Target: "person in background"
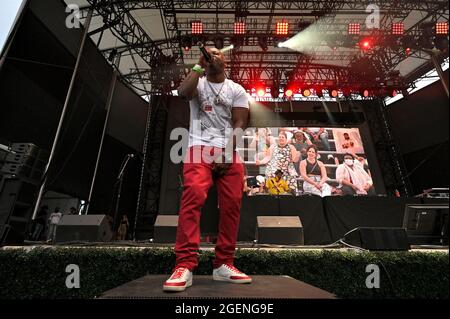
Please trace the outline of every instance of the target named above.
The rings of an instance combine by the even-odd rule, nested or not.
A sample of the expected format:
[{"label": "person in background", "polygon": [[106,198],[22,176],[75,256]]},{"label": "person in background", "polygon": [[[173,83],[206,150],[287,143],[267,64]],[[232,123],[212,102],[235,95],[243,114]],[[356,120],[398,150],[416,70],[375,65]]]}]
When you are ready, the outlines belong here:
[{"label": "person in background", "polygon": [[62,214],[59,207],[56,207],[54,211],[50,216],[48,220],[49,222],[48,241],[53,241],[56,232],[56,228],[59,223],[61,218],[62,218]]},{"label": "person in background", "polygon": [[305,133],[312,143],[314,143],[317,147],[317,143],[321,140],[323,147],[325,151],[329,151],[332,149],[331,148],[328,137],[328,133],[325,128],[302,128],[301,130]]},{"label": "person in background", "polygon": [[37,214],[37,216],[33,223],[32,231],[31,236],[31,240],[35,241],[39,241],[41,237],[45,232],[45,230],[46,220],[48,212],[48,207],[47,205],[43,205]]},{"label": "person in background", "polygon": [[328,179],[326,169],[323,163],[317,159],[317,149],[315,145],[310,145],[307,150],[307,158],[300,163],[300,170],[302,178],[304,179],[303,188],[304,193],[307,194],[317,195],[322,197],[331,195],[331,187],[326,182]]},{"label": "person in background", "polygon": [[266,156],[270,146],[276,143],[274,137],[272,136],[269,128],[258,128],[256,131],[252,141],[249,146],[252,149],[256,149],[255,161],[256,160],[260,160],[264,158]]},{"label": "person in background", "polygon": [[76,208],[75,207],[71,207],[69,211],[68,215],[77,215],[78,213]]},{"label": "person in background", "polygon": [[294,166],[298,174],[300,175],[300,168],[299,168],[301,160],[305,159],[307,156],[306,150],[310,144],[312,146],[312,142],[308,139],[307,139],[302,131],[298,130],[294,132],[293,137],[291,141],[291,143],[299,153],[298,161],[294,162]]},{"label": "person in background", "polygon": [[266,188],[267,186],[268,192],[272,195],[280,195],[285,194],[291,191],[288,184],[284,179],[283,181],[283,173],[280,169],[275,172],[275,177],[271,178],[267,181]]},{"label": "person in background", "polygon": [[352,154],[346,153],[344,156],[344,163],[339,165],[336,171],[336,178],[342,190],[343,195],[376,195],[373,186],[373,181],[369,175],[359,163],[355,164],[355,159]]},{"label": "person in background", "polygon": [[118,230],[117,235],[117,240],[126,240],[129,228],[129,222],[126,214],[125,213],[122,217]]}]

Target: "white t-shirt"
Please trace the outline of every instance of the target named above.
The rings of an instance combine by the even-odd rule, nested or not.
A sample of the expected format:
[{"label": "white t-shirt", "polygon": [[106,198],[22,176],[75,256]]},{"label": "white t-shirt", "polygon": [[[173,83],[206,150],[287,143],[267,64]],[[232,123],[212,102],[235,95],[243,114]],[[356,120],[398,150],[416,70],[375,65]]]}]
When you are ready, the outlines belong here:
[{"label": "white t-shirt", "polygon": [[239,107],[249,108],[249,103],[247,94],[244,88],[240,85],[228,79],[221,83],[214,83],[207,81],[206,77],[201,77],[197,86],[198,96],[190,100],[190,109],[191,113],[190,118],[189,147],[196,145],[201,145],[225,148],[231,135],[233,130],[232,123],[232,108]]}]

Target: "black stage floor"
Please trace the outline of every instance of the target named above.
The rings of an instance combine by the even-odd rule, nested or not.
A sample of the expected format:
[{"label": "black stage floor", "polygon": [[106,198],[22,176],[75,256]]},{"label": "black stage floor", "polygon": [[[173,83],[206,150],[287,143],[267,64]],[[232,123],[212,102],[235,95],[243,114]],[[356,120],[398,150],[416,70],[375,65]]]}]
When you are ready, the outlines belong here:
[{"label": "black stage floor", "polygon": [[275,299],[333,299],[337,298],[333,294],[287,276],[253,276],[253,282],[250,284],[235,284],[216,281],[212,280],[212,276],[194,276],[192,286],[183,292],[163,292],[162,285],[169,275],[148,275],[108,291],[99,296],[99,299],[219,299],[262,299],[266,298]]}]

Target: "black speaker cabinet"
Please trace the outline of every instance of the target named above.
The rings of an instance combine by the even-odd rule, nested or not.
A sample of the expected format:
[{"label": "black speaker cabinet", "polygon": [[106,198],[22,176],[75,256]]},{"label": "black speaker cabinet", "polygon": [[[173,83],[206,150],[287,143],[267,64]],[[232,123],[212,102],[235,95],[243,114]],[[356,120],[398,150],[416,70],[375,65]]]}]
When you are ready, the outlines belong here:
[{"label": "black speaker cabinet", "polygon": [[290,245],[304,245],[304,236],[303,227],[300,218],[297,216],[257,216],[256,240],[260,244],[267,244]]},{"label": "black speaker cabinet", "polygon": [[345,234],[343,240],[344,242],[353,246],[360,247],[368,250],[381,251],[396,250],[405,251],[410,249],[406,229],[402,228],[386,228],[364,227],[356,228]]},{"label": "black speaker cabinet", "polygon": [[56,232],[54,240],[54,243],[75,242],[81,241],[82,242],[107,242],[112,240],[113,234],[111,227],[111,222],[106,215],[63,215],[59,223],[56,228]]},{"label": "black speaker cabinet", "polygon": [[37,186],[17,178],[3,177],[0,181],[0,244],[23,244],[29,225],[32,216],[33,206],[37,191]]},{"label": "black speaker cabinet", "polygon": [[178,223],[178,215],[158,215],[155,222],[154,233],[154,242],[159,243],[175,243],[176,239],[176,235]]}]

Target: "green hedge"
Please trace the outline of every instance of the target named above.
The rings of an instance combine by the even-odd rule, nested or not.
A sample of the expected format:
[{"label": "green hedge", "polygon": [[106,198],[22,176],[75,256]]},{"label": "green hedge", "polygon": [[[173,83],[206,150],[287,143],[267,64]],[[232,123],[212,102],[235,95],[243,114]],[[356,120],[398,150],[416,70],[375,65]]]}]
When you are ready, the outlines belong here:
[{"label": "green hedge", "polygon": [[[367,252],[332,250],[238,250],[235,265],[249,275],[287,275],[331,292],[342,298],[449,298],[449,260],[448,253],[444,251],[422,252]],[[170,274],[176,257],[171,249],[148,248],[144,249],[130,248],[126,249],[112,248],[38,248],[27,251],[18,249],[0,250],[0,299],[17,299],[92,298],[105,291],[148,274]],[[67,274],[65,270],[68,264],[75,264],[80,267],[81,289],[66,289],[65,282]],[[365,271],[367,264],[378,264],[381,272],[379,289],[367,289],[364,283],[368,275]],[[212,273],[212,260],[214,256],[212,251],[201,251],[200,256],[200,264],[194,274],[207,275]]]}]

